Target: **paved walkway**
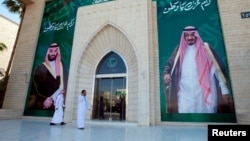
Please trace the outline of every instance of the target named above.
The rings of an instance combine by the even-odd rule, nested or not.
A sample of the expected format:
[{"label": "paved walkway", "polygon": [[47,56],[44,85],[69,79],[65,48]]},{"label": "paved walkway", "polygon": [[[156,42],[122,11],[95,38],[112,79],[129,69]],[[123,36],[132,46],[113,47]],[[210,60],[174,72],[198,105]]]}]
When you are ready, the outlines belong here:
[{"label": "paved walkway", "polygon": [[207,141],[207,125],[173,125],[139,126],[135,124],[131,123],[127,123],[119,122],[116,123],[107,121],[87,121],[85,129],[81,130],[76,127],[76,122],[74,121],[62,126],[58,125],[49,126],[49,120],[20,119],[19,119],[13,120],[0,120],[0,141]]}]

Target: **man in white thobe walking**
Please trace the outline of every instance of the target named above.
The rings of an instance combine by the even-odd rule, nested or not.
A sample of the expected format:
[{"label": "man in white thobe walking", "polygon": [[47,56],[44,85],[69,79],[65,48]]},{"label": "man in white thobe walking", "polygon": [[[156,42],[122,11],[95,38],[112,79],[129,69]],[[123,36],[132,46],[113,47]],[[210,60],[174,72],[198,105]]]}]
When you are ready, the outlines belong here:
[{"label": "man in white thobe walking", "polygon": [[63,123],[64,111],[64,106],[65,108],[64,102],[64,98],[63,93],[60,93],[57,97],[55,103],[54,102],[55,110],[55,111],[52,119],[50,125],[54,125],[58,124],[65,125],[64,121]]}]

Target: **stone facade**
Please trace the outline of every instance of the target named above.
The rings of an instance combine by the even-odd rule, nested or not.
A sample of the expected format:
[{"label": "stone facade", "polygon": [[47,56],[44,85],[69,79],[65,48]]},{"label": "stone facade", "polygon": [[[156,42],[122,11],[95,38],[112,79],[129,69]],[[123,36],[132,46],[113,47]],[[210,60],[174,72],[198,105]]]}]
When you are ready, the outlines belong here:
[{"label": "stone facade", "polygon": [[[157,25],[156,8],[156,2],[149,0],[116,0],[110,2],[94,5],[79,8],[77,16],[75,34],[73,43],[71,63],[68,87],[67,93],[73,94],[67,97],[66,104],[65,121],[71,121],[76,119],[76,100],[83,86],[87,90],[89,101],[92,101],[93,97],[95,69],[102,57],[109,52],[113,51],[122,56],[127,66],[127,80],[129,93],[127,99],[129,103],[127,109],[127,116],[126,120],[129,122],[135,122],[141,125],[148,125],[163,124],[160,119],[159,73],[158,69],[158,56]],[[229,67],[236,108],[237,123],[242,124],[250,124],[250,112],[248,108],[250,104],[249,86],[250,82],[249,76],[250,70],[249,59],[250,45],[250,30],[247,29],[250,27],[250,18],[246,19],[241,19],[240,12],[249,11],[250,4],[244,0],[233,1],[229,3],[225,0],[218,0],[218,4],[221,18],[223,34],[224,36]],[[3,109],[20,109],[24,108],[28,87],[24,74],[30,74],[36,47],[45,1],[35,1],[34,3],[27,5],[27,7],[17,44],[17,50],[4,102]],[[91,119],[91,110],[86,118]]]},{"label": "stone facade", "polygon": [[0,15],[0,34],[1,32],[0,38],[0,42],[4,43],[7,47],[7,49],[0,52],[0,68],[4,69],[5,72],[8,66],[9,62],[9,61],[14,45],[14,44],[16,40],[17,33],[19,25],[16,23],[7,18],[2,15]]},{"label": "stone facade", "polygon": [[249,11],[250,3],[243,0],[229,2],[225,0],[218,0],[218,2],[223,31],[224,38],[230,71],[232,86],[234,94],[234,99],[236,110],[236,117],[238,123],[250,123],[250,113],[249,109],[250,103],[249,101],[250,97],[249,93],[250,89],[249,87],[250,81],[250,65],[249,61],[250,57],[250,39],[249,41],[250,33],[250,18],[241,19],[241,12]]},{"label": "stone facade", "polygon": [[[150,87],[149,74],[155,74],[157,70],[150,69],[149,61],[154,58],[149,58],[149,52],[153,49],[152,38],[149,38],[149,30],[152,34],[152,24],[146,24],[148,23],[152,23],[152,16],[149,16],[147,12],[152,6],[151,1],[131,0],[110,2],[101,4],[83,7],[78,9],[76,24],[75,35],[72,54],[80,57],[72,58],[71,62],[71,66],[68,84],[75,84],[68,86],[68,92],[70,93],[79,94],[83,85],[87,89],[88,93],[92,94],[94,81],[93,76],[95,76],[95,70],[97,65],[104,55],[111,51],[115,52],[124,58],[126,64],[128,69],[127,75],[128,83],[128,95],[127,120],[133,122],[141,122],[141,124],[145,125],[149,124],[150,104],[149,99]],[[66,112],[71,113],[67,110],[77,109],[75,107],[73,108],[66,109]],[[159,97],[158,95],[154,95],[154,97]],[[71,116],[76,114],[67,114]],[[151,55],[156,56],[156,53]],[[76,102],[76,99],[71,100]],[[68,99],[74,98],[72,96]],[[69,105],[71,103],[65,103]],[[137,22],[130,22],[135,21]]]},{"label": "stone facade", "polygon": [[21,115],[17,116],[21,119],[26,99],[27,92],[28,88],[28,82],[25,80],[29,80],[31,70],[36,47],[36,44],[40,27],[44,5],[44,1],[40,1],[29,5],[27,5],[25,14],[23,18],[23,22],[20,23],[21,28],[20,33],[20,35],[17,42],[17,47],[12,68],[6,93],[4,99],[4,101],[2,109],[0,109],[0,115],[2,115],[6,112],[5,108],[11,110],[10,119],[12,114],[13,116],[11,117],[15,118],[17,117],[13,109],[19,109]]}]

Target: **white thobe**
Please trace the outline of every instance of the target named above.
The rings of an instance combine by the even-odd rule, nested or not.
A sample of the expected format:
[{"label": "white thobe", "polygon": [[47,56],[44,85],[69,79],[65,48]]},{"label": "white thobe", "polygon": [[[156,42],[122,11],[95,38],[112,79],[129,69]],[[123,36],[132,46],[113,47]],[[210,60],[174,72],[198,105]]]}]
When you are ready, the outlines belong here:
[{"label": "white thobe", "polygon": [[85,126],[85,119],[87,110],[91,109],[90,108],[90,106],[86,96],[84,96],[80,95],[78,99],[78,104],[77,119],[77,127],[80,128],[84,128]]},{"label": "white thobe", "polygon": [[55,106],[55,111],[53,117],[51,121],[51,123],[53,123],[57,124],[63,122],[63,119],[64,113],[63,109],[65,105],[64,104],[64,99],[63,94],[59,94],[56,99],[54,106]]},{"label": "white thobe", "polygon": [[216,88],[215,77],[218,79],[221,90],[223,94],[229,94],[229,91],[218,74],[217,70],[216,70],[214,64],[211,68],[210,73],[210,81],[211,93],[209,94],[208,101],[212,104],[208,105],[205,102],[204,95],[202,91],[202,89],[199,83],[199,79],[195,58],[196,49],[194,45],[192,46],[188,46],[185,53],[182,64],[181,73],[180,84],[180,88],[178,92],[178,112],[181,113],[213,113],[217,112],[217,92]]}]

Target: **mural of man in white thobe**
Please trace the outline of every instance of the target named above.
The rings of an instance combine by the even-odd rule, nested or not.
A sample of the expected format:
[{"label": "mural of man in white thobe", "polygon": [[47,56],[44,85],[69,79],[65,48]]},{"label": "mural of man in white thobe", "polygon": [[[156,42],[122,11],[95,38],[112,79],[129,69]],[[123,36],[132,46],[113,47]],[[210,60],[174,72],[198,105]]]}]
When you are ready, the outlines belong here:
[{"label": "mural of man in white thobe", "polygon": [[228,83],[226,79],[226,69],[220,57],[212,47],[208,43],[204,42],[200,36],[196,27],[192,26],[188,26],[184,28],[181,36],[180,45],[176,47],[170,58],[168,60],[164,69],[164,75],[163,77],[166,88],[165,90],[167,102],[167,112],[174,113],[212,113],[229,112],[233,112],[233,105],[230,92],[228,87]]},{"label": "mural of man in white thobe", "polygon": [[86,90],[82,90],[81,94],[78,99],[78,104],[77,119],[77,127],[80,129],[84,129],[85,127],[85,119],[87,110],[90,110],[90,106],[86,96]]}]

